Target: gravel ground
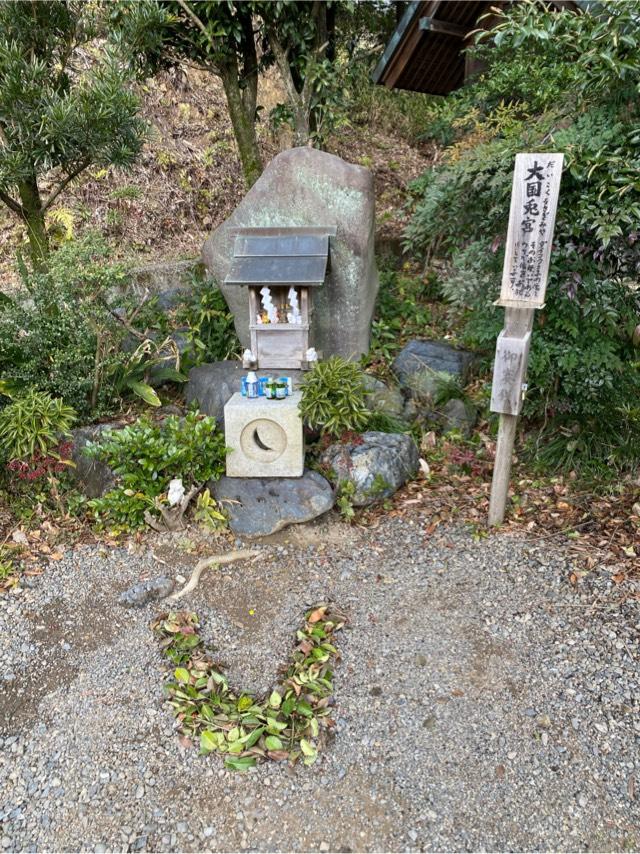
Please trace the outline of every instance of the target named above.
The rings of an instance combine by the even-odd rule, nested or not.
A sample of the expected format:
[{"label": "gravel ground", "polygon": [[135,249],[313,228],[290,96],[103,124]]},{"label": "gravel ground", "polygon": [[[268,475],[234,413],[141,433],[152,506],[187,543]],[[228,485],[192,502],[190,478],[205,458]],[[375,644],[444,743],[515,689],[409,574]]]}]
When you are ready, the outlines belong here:
[{"label": "gravel ground", "polygon": [[[477,542],[465,529],[447,528],[426,539],[420,514],[384,520],[375,531],[350,530],[337,521],[312,528],[313,536],[288,535],[262,544],[263,559],[206,573],[185,605],[199,612],[207,638],[227,665],[231,683],[267,690],[290,650],[305,605],[330,597],[350,613],[351,626],[338,636],[343,658],[336,675],[337,735],[312,769],[265,764],[244,775],[225,770],[218,756],[203,757],[180,744],[161,691],[164,666],[148,624],[160,606],[128,611],[117,604],[118,593],[137,581],[164,572],[151,553],[82,547],[0,602],[2,693],[0,697],[0,848],[5,850],[162,851],[236,850],[329,851],[466,850],[632,850],[640,848],[640,695],[638,662],[638,599],[620,603],[625,586],[616,586],[607,572],[596,571],[572,588],[568,558],[548,541],[536,545],[500,534]],[[170,571],[188,575],[192,558],[174,552]]]}]

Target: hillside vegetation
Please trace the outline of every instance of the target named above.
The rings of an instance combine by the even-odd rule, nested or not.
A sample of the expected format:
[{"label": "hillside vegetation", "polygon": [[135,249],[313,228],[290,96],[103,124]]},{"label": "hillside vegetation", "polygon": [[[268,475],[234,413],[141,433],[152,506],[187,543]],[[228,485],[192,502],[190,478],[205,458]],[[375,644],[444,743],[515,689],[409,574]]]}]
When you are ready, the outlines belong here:
[{"label": "hillside vegetation", "polygon": [[[113,251],[113,256],[136,265],[198,256],[207,234],[228,216],[247,192],[221,83],[214,75],[189,67],[160,73],[137,87],[142,101],[142,114],[152,128],[139,160],[128,171],[116,168],[90,170],[69,186],[47,218],[58,243],[94,230],[103,234]],[[326,150],[373,170],[376,185],[378,234],[382,240],[398,244],[408,218],[405,208],[409,183],[421,175],[431,160],[432,145],[418,142],[412,120],[403,121],[391,97],[382,91],[379,97],[370,97],[354,122],[341,128],[329,139]],[[4,206],[0,206],[0,276],[4,290],[12,290],[18,283],[14,252],[25,243],[25,228]],[[292,144],[291,134],[284,130],[274,131],[266,119],[258,125],[258,138],[265,163]],[[260,80],[259,101],[264,116],[284,97],[277,76],[273,71]]]}]

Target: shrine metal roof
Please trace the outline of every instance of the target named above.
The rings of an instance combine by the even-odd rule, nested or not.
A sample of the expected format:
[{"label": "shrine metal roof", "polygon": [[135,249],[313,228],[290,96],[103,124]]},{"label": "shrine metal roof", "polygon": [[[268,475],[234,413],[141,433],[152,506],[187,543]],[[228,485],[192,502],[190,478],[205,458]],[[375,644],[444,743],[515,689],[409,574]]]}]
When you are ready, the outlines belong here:
[{"label": "shrine metal roof", "polygon": [[237,228],[232,264],[224,283],[228,285],[244,285],[321,286],[324,282],[329,260],[329,238],[336,235],[336,226],[318,227]]}]

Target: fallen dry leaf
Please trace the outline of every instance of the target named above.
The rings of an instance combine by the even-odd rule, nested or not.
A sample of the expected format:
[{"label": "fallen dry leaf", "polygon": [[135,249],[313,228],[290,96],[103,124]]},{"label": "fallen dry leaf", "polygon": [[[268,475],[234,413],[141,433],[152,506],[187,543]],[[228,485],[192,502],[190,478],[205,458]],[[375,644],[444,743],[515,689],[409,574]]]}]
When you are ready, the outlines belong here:
[{"label": "fallen dry leaf", "polygon": [[326,611],[326,607],[322,606],[311,613],[308,619],[308,623],[315,623],[322,619]]}]

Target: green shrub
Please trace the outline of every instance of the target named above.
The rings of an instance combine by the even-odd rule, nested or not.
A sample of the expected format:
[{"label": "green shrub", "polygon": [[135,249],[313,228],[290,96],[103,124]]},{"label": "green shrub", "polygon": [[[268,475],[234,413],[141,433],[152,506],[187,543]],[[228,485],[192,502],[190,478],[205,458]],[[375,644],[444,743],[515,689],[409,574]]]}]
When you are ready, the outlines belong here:
[{"label": "green shrub", "polygon": [[410,432],[410,428],[406,421],[394,415],[381,411],[370,411],[365,430],[389,433],[406,433]]},{"label": "green shrub", "polygon": [[[153,405],[160,405],[160,400],[148,384],[147,377],[152,367],[161,363],[166,366],[167,352],[161,353],[162,346],[144,338],[141,330],[134,330],[141,340],[137,350],[125,345],[134,339],[119,293],[129,278],[124,266],[106,263],[111,251],[104,241],[94,234],[80,240],[68,242],[50,256],[47,270],[30,271],[22,264],[20,270],[27,297],[22,293],[12,299],[4,298],[0,315],[0,375],[4,387],[15,392],[31,386],[61,399],[81,416],[97,417],[118,408],[121,397],[134,393]],[[176,370],[180,361],[175,357],[175,368],[166,367],[170,379],[182,380]]]},{"label": "green shrub", "polygon": [[0,451],[5,461],[22,460],[33,457],[36,453],[42,456],[46,456],[57,447],[64,436],[69,434],[69,430],[75,419],[75,411],[58,398],[53,398],[48,394],[31,389],[22,396],[18,397],[0,411]]},{"label": "green shrub", "polygon": [[367,361],[380,360],[389,363],[408,339],[417,335],[424,335],[427,327],[431,320],[431,309],[428,303],[429,285],[418,277],[405,275],[395,270],[380,270],[380,286],[377,300],[375,317],[372,325],[371,346]]},{"label": "green shrub", "polygon": [[[555,433],[548,450],[555,461],[577,467],[582,457],[600,456],[619,466],[632,464],[640,455],[640,420],[637,403],[640,396],[639,354],[633,336],[640,314],[638,227],[640,220],[640,144],[637,90],[640,85],[638,1],[623,4],[604,4],[597,15],[551,12],[540,4],[513,4],[498,16],[499,26],[485,37],[490,46],[478,49],[489,67],[477,81],[451,97],[442,114],[450,124],[452,141],[438,165],[415,184],[415,214],[406,232],[407,246],[428,256],[447,259],[447,268],[441,286],[444,297],[466,313],[465,340],[491,356],[505,313],[492,305],[499,289],[515,153],[522,151],[564,151],[565,159],[545,308],[536,313],[532,342],[525,415]],[[612,448],[611,435],[618,437],[618,450]]]},{"label": "green shrub", "polygon": [[176,320],[179,324],[187,326],[190,349],[184,359],[185,369],[204,362],[225,360],[240,354],[241,347],[235,331],[234,318],[221,292],[210,279],[194,278],[193,287],[190,299],[177,311]]},{"label": "green shrub", "polygon": [[370,414],[365,402],[366,392],[362,371],[357,364],[348,361],[339,356],[333,356],[325,361],[316,363],[313,368],[305,377],[302,383],[302,399],[300,405],[300,411],[304,420],[312,427],[331,437],[338,438],[346,432],[358,432],[365,428]]},{"label": "green shrub", "polygon": [[119,531],[130,531],[143,526],[145,510],[154,511],[158,499],[166,493],[170,480],[181,478],[186,491],[211,479],[217,479],[224,473],[226,449],[223,434],[218,430],[214,419],[191,409],[184,418],[170,416],[160,423],[153,423],[145,417],[120,430],[105,431],[99,442],[88,446],[88,453],[109,465],[118,477],[118,486],[104,496],[90,501],[89,506],[96,521]]},{"label": "green shrub", "polygon": [[100,297],[105,291],[122,283],[126,277],[122,267],[105,265],[107,247],[93,240],[87,239],[77,242],[69,242],[52,255],[49,272],[31,272],[22,267],[21,274],[29,298],[18,297],[4,304],[0,318],[0,373],[4,382],[12,388],[34,387],[62,399],[81,415],[106,412],[113,408],[117,397],[116,389],[109,380],[109,375],[115,365],[124,359],[118,351],[124,332],[102,303]]}]

